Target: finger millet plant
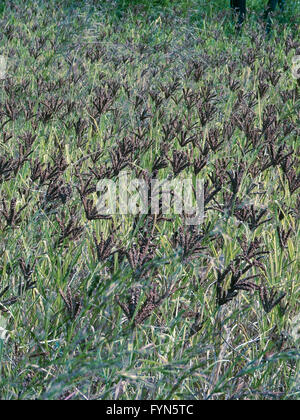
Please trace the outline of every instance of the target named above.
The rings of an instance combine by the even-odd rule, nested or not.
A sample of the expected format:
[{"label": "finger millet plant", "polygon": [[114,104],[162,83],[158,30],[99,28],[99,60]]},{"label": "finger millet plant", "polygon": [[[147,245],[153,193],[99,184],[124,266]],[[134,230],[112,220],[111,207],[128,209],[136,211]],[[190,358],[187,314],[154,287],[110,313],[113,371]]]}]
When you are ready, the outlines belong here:
[{"label": "finger millet plant", "polygon": [[[292,58],[299,53],[297,9],[290,16],[288,7],[267,38],[261,23],[250,18],[237,38],[226,1],[179,1],[177,6],[156,4],[151,10],[139,2],[130,8],[117,8],[120,2],[39,1],[7,1],[5,10],[0,13],[0,53],[7,57],[7,74],[0,84],[0,399],[298,399],[300,391],[299,314],[300,305],[299,252],[300,179],[299,170],[299,82],[291,74]],[[97,206],[97,183],[105,178],[115,182],[125,169],[133,178],[178,180],[199,177],[204,181],[204,222],[198,226],[187,225],[185,214],[166,214],[104,215]]]}]

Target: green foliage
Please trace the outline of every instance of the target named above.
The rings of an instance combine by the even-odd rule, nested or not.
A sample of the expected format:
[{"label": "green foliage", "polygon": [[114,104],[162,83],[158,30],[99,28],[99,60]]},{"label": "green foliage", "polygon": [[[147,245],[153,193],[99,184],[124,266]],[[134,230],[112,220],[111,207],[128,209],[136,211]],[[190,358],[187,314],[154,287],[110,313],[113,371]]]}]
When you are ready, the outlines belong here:
[{"label": "green foliage", "polygon": [[0,16],[2,15],[5,9],[5,5],[6,1],[4,0],[0,0]]},{"label": "green foliage", "polygon": [[116,5],[115,12],[119,17],[123,14],[133,13],[140,12],[145,12],[150,15],[154,15],[160,12],[166,13],[166,11],[176,7],[176,9],[182,13],[187,13],[193,2],[192,0],[179,0],[175,2],[168,0],[148,0],[144,1],[138,0],[116,0]]}]

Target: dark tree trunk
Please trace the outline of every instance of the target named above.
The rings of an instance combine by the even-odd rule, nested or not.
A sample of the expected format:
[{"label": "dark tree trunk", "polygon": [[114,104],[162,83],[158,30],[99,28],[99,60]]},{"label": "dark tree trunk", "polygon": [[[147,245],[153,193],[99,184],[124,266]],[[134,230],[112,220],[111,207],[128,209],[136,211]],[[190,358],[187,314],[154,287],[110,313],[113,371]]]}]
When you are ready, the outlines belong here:
[{"label": "dark tree trunk", "polygon": [[[246,0],[230,0],[231,9],[232,7],[238,16],[238,27],[239,29],[242,25],[245,19],[246,15]],[[267,30],[270,29],[270,19],[269,17],[271,13],[275,11],[278,2],[281,12],[284,8],[284,6],[285,0],[268,0],[267,8],[266,9],[263,15],[265,20],[267,20]]]},{"label": "dark tree trunk", "polygon": [[234,10],[237,15],[238,13],[238,25],[241,26],[245,19],[246,15],[246,0],[231,0],[231,6]]}]

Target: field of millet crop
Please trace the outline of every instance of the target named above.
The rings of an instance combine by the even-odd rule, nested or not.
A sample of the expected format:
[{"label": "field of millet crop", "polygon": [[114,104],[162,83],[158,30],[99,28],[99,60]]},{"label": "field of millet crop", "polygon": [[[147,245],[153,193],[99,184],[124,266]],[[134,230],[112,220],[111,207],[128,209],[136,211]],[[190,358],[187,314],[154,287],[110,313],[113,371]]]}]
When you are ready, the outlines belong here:
[{"label": "field of millet crop", "polygon": [[[140,2],[102,1],[17,1],[6,1],[0,12],[0,54],[5,58],[6,68],[0,83],[0,397],[5,399],[228,400],[300,399],[300,328],[299,225],[300,207],[299,186],[300,85],[295,72],[295,57],[300,54],[298,5],[274,16],[271,33],[266,37],[264,25],[259,19],[262,2],[254,1],[242,32],[236,33],[228,1],[189,0],[174,2]],[[99,210],[99,181],[109,180],[115,183],[124,171],[131,179],[175,181],[203,179],[204,188],[204,220],[200,225],[187,224],[188,214],[169,213],[105,214]]]}]

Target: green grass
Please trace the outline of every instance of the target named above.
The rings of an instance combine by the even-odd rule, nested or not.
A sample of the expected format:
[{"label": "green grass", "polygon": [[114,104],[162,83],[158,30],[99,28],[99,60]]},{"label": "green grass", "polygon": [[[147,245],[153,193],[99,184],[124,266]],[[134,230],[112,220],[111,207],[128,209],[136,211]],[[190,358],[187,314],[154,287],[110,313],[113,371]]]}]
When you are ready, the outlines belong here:
[{"label": "green grass", "polygon": [[[7,56],[7,78],[0,81],[0,283],[0,399],[299,399],[300,386],[299,363],[299,189],[292,191],[284,165],[289,163],[290,184],[299,174],[299,85],[291,75],[292,57],[299,53],[298,30],[299,7],[292,13],[289,6],[282,16],[275,15],[271,33],[268,38],[259,16],[262,10],[260,1],[254,1],[252,11],[241,34],[237,37],[227,1],[177,1],[175,9],[171,1],[135,2],[39,1],[7,2],[1,20],[0,54]],[[111,153],[124,138],[136,146],[127,154],[134,177],[142,169],[151,172],[154,160],[166,148],[167,166],[159,170],[159,178],[174,177],[171,161],[175,150],[187,152],[191,163],[202,156],[205,144],[209,150],[206,163],[199,173],[209,189],[222,184],[215,197],[206,205],[200,251],[191,259],[185,256],[182,242],[177,243],[173,233],[180,234],[183,218],[172,214],[172,222],[114,215],[112,220],[88,220],[79,191],[91,175],[88,187],[96,187],[96,173],[110,169],[113,163]],[[258,275],[251,280],[257,290],[242,290],[226,304],[218,305],[217,276],[231,263],[243,270],[250,261],[252,265],[244,276]],[[141,324],[134,321],[155,283],[160,296],[173,285],[178,287]],[[153,250],[147,261],[136,268],[125,255],[143,236],[148,237],[153,229]],[[115,83],[119,85],[110,107],[99,116],[92,102],[101,87],[106,94]],[[287,294],[269,313],[263,309],[257,286]],[[258,210],[266,209],[262,224],[251,229],[250,222],[239,220],[238,212],[251,204]],[[97,259],[94,237],[107,239],[114,228],[115,252],[102,260]],[[141,285],[141,294],[132,318],[128,320],[116,300],[125,303],[132,288]],[[229,177],[243,167],[234,205],[225,210],[226,194],[233,190]],[[200,124],[200,115],[205,106],[204,96],[208,89],[214,96],[209,102],[217,108],[209,122]],[[238,259],[243,252],[240,240],[266,252],[261,259]],[[62,238],[63,229],[74,219],[82,231]],[[230,120],[233,125],[233,134],[214,149],[210,138],[221,141]],[[183,129],[196,140],[181,146],[180,120]],[[189,165],[177,177],[195,177],[193,165]],[[13,198],[20,213],[13,224],[10,218]],[[50,98],[62,101],[48,118]],[[231,278],[229,274],[221,284],[222,292],[229,292]],[[168,124],[176,130],[169,140],[164,139]],[[267,134],[261,134],[269,117],[273,122]],[[290,233],[282,247],[278,232]],[[23,136],[29,132],[36,136],[30,145]],[[185,97],[190,92],[196,98],[191,107]],[[266,167],[276,151],[280,161]],[[92,189],[86,197],[96,202],[96,192]],[[246,120],[253,131],[247,136]],[[51,194],[49,188],[56,185],[58,189]],[[290,153],[290,161],[280,158]]]}]

